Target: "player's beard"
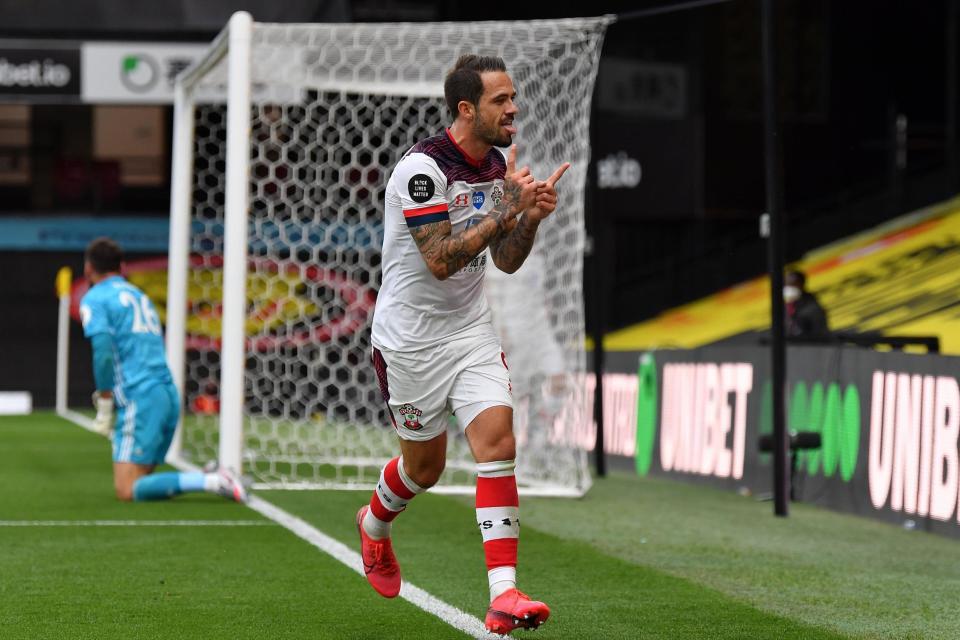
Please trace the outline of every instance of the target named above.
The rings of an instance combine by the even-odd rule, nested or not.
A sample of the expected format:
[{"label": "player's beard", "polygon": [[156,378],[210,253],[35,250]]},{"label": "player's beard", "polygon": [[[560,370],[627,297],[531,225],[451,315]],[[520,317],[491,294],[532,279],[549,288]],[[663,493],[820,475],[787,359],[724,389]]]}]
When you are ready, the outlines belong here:
[{"label": "player's beard", "polygon": [[484,143],[499,147],[508,147],[512,142],[512,134],[503,131],[501,123],[499,119],[494,123],[487,123],[480,119],[475,121],[474,130],[474,135]]}]

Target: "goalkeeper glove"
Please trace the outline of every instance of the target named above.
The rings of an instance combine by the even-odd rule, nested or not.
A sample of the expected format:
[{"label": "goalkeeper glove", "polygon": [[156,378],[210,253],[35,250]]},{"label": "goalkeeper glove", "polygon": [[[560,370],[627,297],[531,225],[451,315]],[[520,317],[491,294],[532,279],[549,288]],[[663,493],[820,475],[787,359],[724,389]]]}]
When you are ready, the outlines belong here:
[{"label": "goalkeeper glove", "polygon": [[92,398],[96,413],[93,423],[94,431],[108,438],[112,436],[113,422],[114,402],[112,396],[102,396],[99,391],[95,391]]}]

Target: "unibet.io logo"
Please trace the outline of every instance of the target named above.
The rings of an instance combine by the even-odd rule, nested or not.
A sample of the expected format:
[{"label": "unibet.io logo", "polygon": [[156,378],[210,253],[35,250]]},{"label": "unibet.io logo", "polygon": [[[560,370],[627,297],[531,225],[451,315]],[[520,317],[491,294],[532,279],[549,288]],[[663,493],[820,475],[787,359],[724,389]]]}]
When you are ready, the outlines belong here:
[{"label": "unibet.io logo", "polygon": [[71,72],[68,66],[47,58],[43,60],[34,60],[20,64],[12,63],[7,58],[0,58],[0,86],[7,87],[28,87],[37,88],[52,87],[59,88],[68,85],[71,79]]}]

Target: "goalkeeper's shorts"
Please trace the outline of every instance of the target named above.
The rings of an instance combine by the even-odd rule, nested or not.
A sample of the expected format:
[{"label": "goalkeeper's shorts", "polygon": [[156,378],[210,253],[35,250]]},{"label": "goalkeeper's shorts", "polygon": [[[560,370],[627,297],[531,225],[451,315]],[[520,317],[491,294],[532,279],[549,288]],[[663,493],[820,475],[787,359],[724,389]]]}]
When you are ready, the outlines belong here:
[{"label": "goalkeeper's shorts", "polygon": [[505,356],[491,326],[486,324],[467,331],[451,340],[415,351],[403,352],[373,348],[373,359],[381,390],[390,410],[391,419],[400,437],[406,440],[424,441],[433,439],[446,431],[452,413],[463,431],[483,410],[493,406],[513,406],[511,384]]},{"label": "goalkeeper's shorts", "polygon": [[179,397],[176,387],[171,383],[162,383],[125,393],[125,401],[122,405],[118,404],[113,441],[113,461],[148,465],[159,464],[163,462],[173,437],[179,417]]}]

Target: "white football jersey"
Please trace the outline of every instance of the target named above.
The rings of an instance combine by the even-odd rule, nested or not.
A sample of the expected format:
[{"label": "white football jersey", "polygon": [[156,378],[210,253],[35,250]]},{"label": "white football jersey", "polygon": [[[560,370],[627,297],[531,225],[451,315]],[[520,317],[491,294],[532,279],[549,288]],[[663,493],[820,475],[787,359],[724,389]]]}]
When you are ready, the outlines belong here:
[{"label": "white football jersey", "polygon": [[386,187],[384,238],[382,253],[382,284],[378,295],[372,329],[372,342],[378,348],[399,351],[413,351],[445,341],[465,331],[490,321],[490,314],[483,288],[483,278],[487,263],[487,252],[483,252],[467,265],[445,280],[438,280],[429,270],[410,232],[411,227],[449,219],[454,235],[482,220],[502,199],[506,164],[503,152],[494,147],[479,161],[468,156],[446,131],[442,134],[421,141],[407,152],[394,169]]}]

